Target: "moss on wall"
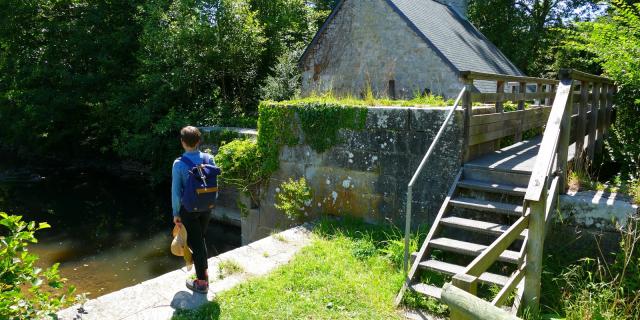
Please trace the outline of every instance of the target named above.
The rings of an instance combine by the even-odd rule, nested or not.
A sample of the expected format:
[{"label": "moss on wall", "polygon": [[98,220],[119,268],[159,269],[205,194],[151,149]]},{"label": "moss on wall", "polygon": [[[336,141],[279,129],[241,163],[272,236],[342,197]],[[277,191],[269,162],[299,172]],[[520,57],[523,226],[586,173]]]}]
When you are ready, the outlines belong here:
[{"label": "moss on wall", "polygon": [[303,131],[305,142],[315,151],[321,153],[340,143],[339,134],[340,129],[364,130],[367,113],[366,108],[335,103],[318,101],[299,101],[289,103],[285,102],[262,102],[259,107],[259,113],[258,128],[259,132],[258,141],[258,149],[263,159],[263,170],[269,174],[276,171],[279,167],[279,152],[284,145],[292,146],[300,143],[296,132]]}]

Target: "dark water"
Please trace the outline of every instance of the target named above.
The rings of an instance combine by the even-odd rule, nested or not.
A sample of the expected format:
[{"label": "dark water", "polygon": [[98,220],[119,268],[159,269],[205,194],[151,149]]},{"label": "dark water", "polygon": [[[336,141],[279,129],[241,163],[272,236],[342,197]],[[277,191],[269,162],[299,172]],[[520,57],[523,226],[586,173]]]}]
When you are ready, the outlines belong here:
[{"label": "dark water", "polygon": [[[172,228],[169,184],[153,187],[140,177],[119,177],[103,173],[69,169],[18,169],[15,164],[0,163],[0,211],[22,215],[25,220],[45,221],[51,224],[52,228],[35,233],[40,242],[29,249],[40,257],[39,264],[45,267],[59,261],[61,274],[77,287],[79,293],[90,293],[89,297],[96,297],[152,278],[184,266],[183,258],[172,256],[169,250]],[[208,230],[207,239],[210,257],[241,246],[240,228],[224,225],[212,221]]]}]

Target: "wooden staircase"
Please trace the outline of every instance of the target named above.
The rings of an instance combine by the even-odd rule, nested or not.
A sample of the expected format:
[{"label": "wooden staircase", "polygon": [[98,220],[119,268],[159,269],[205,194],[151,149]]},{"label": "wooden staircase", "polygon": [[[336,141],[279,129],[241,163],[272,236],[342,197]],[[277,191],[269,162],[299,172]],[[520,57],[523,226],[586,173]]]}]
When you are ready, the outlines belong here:
[{"label": "wooden staircase", "polygon": [[[608,79],[563,68],[560,73],[560,81],[545,79],[488,74],[466,71],[461,73],[465,86],[408,185],[405,230],[405,262],[406,282],[396,299],[396,305],[401,302],[406,291],[410,290],[445,302],[450,308],[451,319],[514,319],[523,303],[534,315],[539,306],[544,240],[548,224],[555,212],[559,194],[565,192],[567,167],[571,161],[587,167],[601,149],[611,121],[615,85]],[[429,159],[460,101],[464,110],[464,137],[465,163],[458,173],[446,197],[420,250],[412,254],[408,252],[411,224],[412,190]],[[495,81],[497,93],[473,93],[473,81]],[[495,112],[474,114],[473,105],[477,103],[495,102]],[[543,128],[544,135],[521,142],[524,131]],[[504,112],[503,103],[506,99],[518,103],[518,111]],[[506,82],[519,82],[518,93],[508,93],[503,90]],[[513,137],[514,145],[495,151],[502,138]],[[538,105],[525,108],[525,101],[537,101]],[[536,92],[526,92],[531,83],[535,84]]]},{"label": "wooden staircase", "polygon": [[[462,169],[442,206],[431,230],[420,251],[411,255],[413,259],[409,289],[436,299],[440,299],[441,285],[421,282],[422,275],[430,273],[442,274],[447,278],[464,272],[471,259],[481,255],[495,239],[505,233],[518,218],[523,216],[522,205],[531,173],[498,170],[467,163]],[[524,244],[528,230],[524,229],[518,236],[516,243],[496,257],[501,265],[497,270],[484,272],[478,277],[478,282],[486,286],[495,286],[502,288],[509,283],[511,272],[517,270],[524,258]],[[440,250],[443,255],[433,254]]]}]

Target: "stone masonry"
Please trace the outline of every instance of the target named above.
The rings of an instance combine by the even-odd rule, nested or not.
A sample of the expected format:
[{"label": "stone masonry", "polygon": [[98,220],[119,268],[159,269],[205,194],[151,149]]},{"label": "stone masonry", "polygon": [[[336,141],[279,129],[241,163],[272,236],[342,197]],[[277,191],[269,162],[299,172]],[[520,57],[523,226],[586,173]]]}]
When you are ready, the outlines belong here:
[{"label": "stone masonry", "polygon": [[[390,80],[395,88],[394,93],[397,98],[411,98],[427,89],[433,93],[454,99],[462,87],[456,72],[431,49],[384,0],[358,0],[346,1],[322,34],[301,63],[303,71],[303,96],[331,91],[335,95],[360,97],[370,88],[376,95],[389,96]],[[452,2],[466,2],[460,0]]]},{"label": "stone masonry", "polygon": [[[365,129],[361,131],[345,130],[340,131],[342,142],[320,155],[305,143],[301,132],[302,144],[292,147],[284,147],[280,154],[280,169],[274,174],[261,202],[259,217],[253,217],[264,230],[263,235],[267,235],[268,226],[279,227],[288,223],[274,206],[279,185],[289,178],[306,178],[312,190],[314,198],[310,205],[312,214],[323,213],[361,217],[366,221],[377,223],[391,221],[402,226],[405,216],[407,185],[447,115],[448,108],[371,107],[368,112]],[[462,143],[462,112],[458,111],[446,130],[431,159],[426,165],[414,190],[413,215],[414,226],[432,223],[461,165]]]}]

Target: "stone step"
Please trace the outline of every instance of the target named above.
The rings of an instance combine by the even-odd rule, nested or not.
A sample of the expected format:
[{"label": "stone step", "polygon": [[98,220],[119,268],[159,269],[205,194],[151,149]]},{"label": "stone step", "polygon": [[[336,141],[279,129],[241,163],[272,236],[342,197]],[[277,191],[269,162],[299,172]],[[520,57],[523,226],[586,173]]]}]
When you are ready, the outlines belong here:
[{"label": "stone step", "polygon": [[[443,237],[441,238],[432,239],[429,245],[434,248],[471,256],[479,256],[487,247],[487,246],[479,244],[463,241]],[[517,264],[519,263],[519,259],[520,253],[510,250],[506,250],[501,253],[497,260],[499,261]]]},{"label": "stone step", "polygon": [[523,207],[519,205],[512,204],[508,204],[500,202],[489,201],[480,199],[475,199],[463,197],[460,197],[450,200],[450,204],[455,207],[457,207],[481,211],[494,212],[507,215],[518,216],[522,216],[523,212]]},{"label": "stone step", "polygon": [[[458,265],[436,260],[427,260],[420,263],[419,266],[424,269],[428,269],[449,275],[453,275],[465,272],[465,267]],[[485,272],[477,279],[481,282],[488,284],[494,284],[500,286],[505,286],[510,278],[497,274]]]},{"label": "stone step", "polygon": [[[509,229],[510,225],[505,225],[494,223],[463,218],[459,217],[452,216],[450,217],[442,218],[440,222],[444,225],[455,228],[486,234],[496,235],[499,236]],[[520,240],[523,240],[527,234],[528,230],[524,230],[519,237]]]},{"label": "stone step", "polygon": [[439,300],[441,299],[441,295],[442,289],[428,284],[420,283],[415,283],[410,286],[410,288],[414,291],[422,294],[436,299]]},{"label": "stone step", "polygon": [[495,193],[507,194],[517,196],[524,196],[528,188],[506,184],[493,183],[481,181],[470,179],[466,179],[458,182],[458,187],[467,189],[476,190]]}]

